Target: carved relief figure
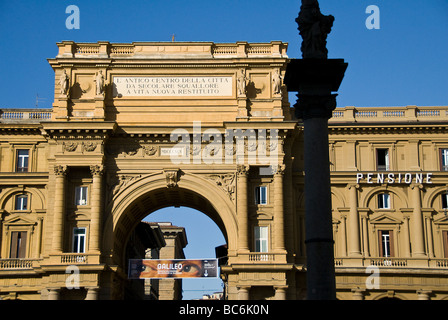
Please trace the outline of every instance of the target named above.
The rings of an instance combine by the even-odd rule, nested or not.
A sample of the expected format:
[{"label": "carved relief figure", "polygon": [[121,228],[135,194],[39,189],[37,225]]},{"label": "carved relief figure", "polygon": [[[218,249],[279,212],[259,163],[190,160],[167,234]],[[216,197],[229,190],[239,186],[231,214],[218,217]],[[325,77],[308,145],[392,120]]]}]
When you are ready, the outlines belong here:
[{"label": "carved relief figure", "polygon": [[104,91],[104,85],[105,81],[104,74],[103,76],[101,69],[96,76],[95,80],[96,84],[96,95],[103,95]]},{"label": "carved relief figure", "polygon": [[276,94],[281,94],[281,90],[282,80],[283,77],[279,74],[278,70],[275,70],[274,74],[273,75],[273,93]]},{"label": "carved relief figure", "polygon": [[246,77],[245,70],[243,69],[240,70],[240,74],[238,77],[238,95],[245,95],[246,93],[246,85],[248,80],[250,80]]},{"label": "carved relief figure", "polygon": [[326,46],[326,42],[327,36],[331,31],[334,21],[334,17],[330,15],[326,16],[321,13],[318,2],[317,0],[302,0],[302,6],[298,17],[296,20],[299,32],[303,39],[301,49],[303,58],[322,59],[327,59],[328,53]]},{"label": "carved relief figure", "polygon": [[60,93],[64,95],[68,94],[67,93],[68,88],[69,84],[69,78],[66,72],[66,70],[63,70],[63,72],[60,77],[59,81],[60,89]]},{"label": "carved relief figure", "polygon": [[176,187],[179,179],[178,174],[178,170],[167,170],[169,171],[165,171],[165,175],[166,179],[167,188],[172,188]]}]

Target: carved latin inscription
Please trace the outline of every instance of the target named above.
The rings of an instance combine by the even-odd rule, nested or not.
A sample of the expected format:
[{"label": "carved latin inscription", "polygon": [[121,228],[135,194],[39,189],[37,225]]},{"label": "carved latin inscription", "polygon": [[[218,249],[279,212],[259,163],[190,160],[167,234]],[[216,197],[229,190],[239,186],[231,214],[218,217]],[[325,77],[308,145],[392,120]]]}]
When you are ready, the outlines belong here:
[{"label": "carved latin inscription", "polygon": [[197,96],[232,96],[232,77],[218,76],[171,77],[127,76],[115,76],[113,79],[114,97],[137,96],[167,97],[170,96],[174,97]]}]

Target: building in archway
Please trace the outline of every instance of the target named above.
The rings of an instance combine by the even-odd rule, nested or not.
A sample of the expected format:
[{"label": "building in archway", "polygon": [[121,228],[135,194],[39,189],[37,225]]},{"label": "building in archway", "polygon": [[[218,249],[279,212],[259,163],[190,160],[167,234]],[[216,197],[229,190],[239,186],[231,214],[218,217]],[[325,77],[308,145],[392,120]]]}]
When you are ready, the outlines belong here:
[{"label": "building in archway", "polygon": [[[123,299],[126,278],[126,244],[136,225],[150,213],[166,206],[189,206],[206,214],[219,226],[227,242],[227,263],[221,267],[227,299],[303,299],[305,295],[306,252],[304,243],[303,172],[303,128],[294,117],[282,79],[288,62],[287,44],[275,41],[268,43],[147,43],[113,44],[107,42],[79,43],[65,41],[58,44],[59,54],[49,62],[55,72],[54,104],[51,110],[2,110],[1,121],[0,202],[1,216],[0,297],[4,299]],[[347,107],[335,111],[330,124],[330,158],[337,290],[339,299],[377,299],[385,297],[408,299],[443,299],[448,296],[447,217],[447,107],[358,108]],[[80,286],[74,287],[67,279],[75,276]]]}]

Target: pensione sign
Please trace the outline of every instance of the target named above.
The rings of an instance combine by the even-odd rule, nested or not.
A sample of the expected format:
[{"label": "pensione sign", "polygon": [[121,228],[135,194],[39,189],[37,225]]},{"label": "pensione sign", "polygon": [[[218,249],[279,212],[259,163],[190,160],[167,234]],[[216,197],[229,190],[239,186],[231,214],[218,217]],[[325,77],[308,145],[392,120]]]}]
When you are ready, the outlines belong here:
[{"label": "pensione sign", "polygon": [[356,178],[356,183],[381,184],[387,183],[388,184],[402,184],[421,183],[432,184],[432,173],[394,173],[357,173]]}]

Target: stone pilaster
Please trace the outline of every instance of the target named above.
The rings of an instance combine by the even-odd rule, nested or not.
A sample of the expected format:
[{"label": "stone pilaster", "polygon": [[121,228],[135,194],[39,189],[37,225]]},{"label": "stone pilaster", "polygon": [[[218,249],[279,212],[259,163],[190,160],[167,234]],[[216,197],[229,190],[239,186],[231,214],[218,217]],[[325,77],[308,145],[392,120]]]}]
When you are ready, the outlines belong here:
[{"label": "stone pilaster", "polygon": [[54,167],[55,181],[55,188],[53,222],[53,231],[52,248],[55,253],[59,253],[63,252],[64,233],[65,211],[65,192],[67,166],[58,165]]},{"label": "stone pilaster", "polygon": [[283,183],[284,177],[284,172],[285,168],[284,165],[281,165],[276,168],[276,172],[274,174],[274,228],[275,240],[274,245],[275,251],[280,252],[285,252],[285,242],[284,209],[284,197],[283,199],[284,187]]},{"label": "stone pilaster", "polygon": [[360,230],[358,209],[358,205],[357,190],[359,187],[359,185],[348,185],[349,193],[349,203],[350,207],[348,223],[349,234],[348,235],[348,252],[349,256],[354,257],[361,257],[360,240]]},{"label": "stone pilaster", "polygon": [[90,232],[89,251],[96,252],[100,251],[101,228],[102,196],[102,184],[103,166],[99,165],[91,165],[90,169],[93,179],[92,183],[91,198],[91,213]]},{"label": "stone pilaster", "polygon": [[412,236],[413,234],[412,253],[412,257],[426,257],[424,242],[424,236],[423,217],[421,207],[421,194],[420,190],[422,189],[422,185],[418,184],[412,184],[411,187],[411,192],[412,196],[411,197],[413,201],[413,212],[412,216],[413,224]]},{"label": "stone pilaster", "polygon": [[237,208],[238,230],[238,251],[243,252],[249,252],[248,225],[248,201],[247,197],[248,191],[248,166],[242,165],[238,165],[237,170]]},{"label": "stone pilaster", "polygon": [[240,286],[242,287],[238,287],[238,300],[249,300],[249,294],[250,286]]}]

